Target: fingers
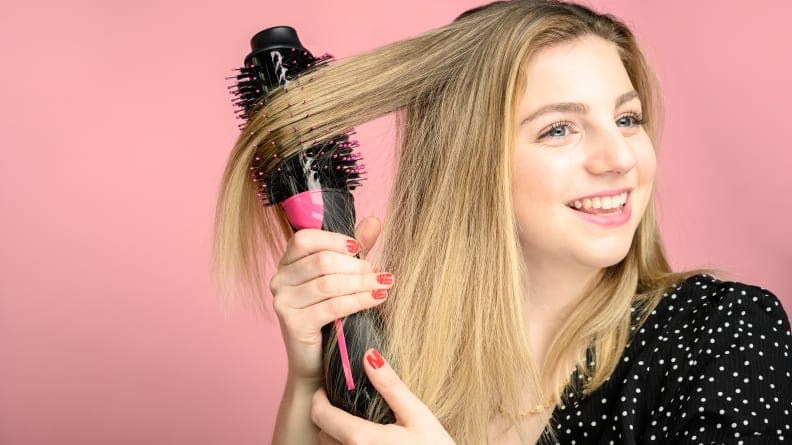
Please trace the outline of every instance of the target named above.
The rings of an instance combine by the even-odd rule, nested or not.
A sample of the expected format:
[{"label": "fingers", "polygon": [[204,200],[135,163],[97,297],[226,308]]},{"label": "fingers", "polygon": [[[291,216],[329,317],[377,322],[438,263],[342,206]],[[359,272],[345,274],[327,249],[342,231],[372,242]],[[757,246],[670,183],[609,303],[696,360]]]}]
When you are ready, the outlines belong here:
[{"label": "fingers", "polygon": [[335,233],[318,229],[300,229],[287,241],[286,251],[278,266],[283,266],[294,263],[302,258],[314,253],[325,250],[333,251],[348,255],[353,255],[359,252],[360,248],[360,244],[357,240]]},{"label": "fingers", "polygon": [[321,251],[309,255],[287,265],[281,266],[277,273],[278,277],[273,277],[276,282],[276,286],[297,286],[324,275],[333,274],[360,274],[371,273],[373,269],[372,265],[368,261],[359,259],[354,257],[349,254],[344,254],[332,251]]},{"label": "fingers", "polygon": [[435,419],[434,415],[424,403],[414,395],[376,349],[371,348],[364,356],[364,367],[371,382],[391,408],[396,418],[398,424],[406,426],[415,425],[421,425],[428,419]]},{"label": "fingers", "polygon": [[355,294],[332,298],[304,309],[297,317],[296,323],[304,323],[321,327],[333,321],[378,305],[385,301],[387,297],[387,293],[381,296],[375,296],[370,292],[362,292]]},{"label": "fingers", "polygon": [[359,441],[366,437],[376,437],[375,435],[378,425],[352,415],[330,404],[324,388],[321,388],[314,393],[311,405],[311,419],[325,434],[342,443],[363,443]]},{"label": "fingers", "polygon": [[291,308],[301,309],[324,301],[334,297],[351,296],[358,294],[363,297],[374,298],[372,291],[382,289],[386,290],[393,286],[393,279],[392,274],[387,273],[345,274],[337,274],[325,275],[298,286],[283,291],[293,296],[289,298]]}]

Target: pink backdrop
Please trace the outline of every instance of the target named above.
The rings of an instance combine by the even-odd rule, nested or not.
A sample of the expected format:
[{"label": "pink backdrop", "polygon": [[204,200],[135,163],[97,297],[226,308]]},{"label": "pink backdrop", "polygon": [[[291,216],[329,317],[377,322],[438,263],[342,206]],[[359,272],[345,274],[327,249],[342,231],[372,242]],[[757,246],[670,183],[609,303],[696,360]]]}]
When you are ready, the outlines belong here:
[{"label": "pink backdrop", "polygon": [[[327,51],[342,57],[446,24],[460,12],[479,3],[473,0],[424,2],[314,1],[164,2],[146,0],[135,2],[5,2],[0,17],[0,130],[4,160],[0,165],[2,222],[0,235],[0,444],[100,444],[111,443],[268,444],[285,377],[285,356],[277,324],[258,319],[240,305],[226,318],[208,275],[209,244],[213,207],[222,166],[238,132],[225,79],[248,52],[249,37],[265,27],[287,24],[297,28],[304,44],[316,54]],[[667,129],[658,167],[659,207],[668,253],[676,269],[710,264],[734,271],[734,278],[771,289],[792,309],[792,236],[789,225],[792,157],[788,140],[791,66],[788,56],[790,6],[784,0],[743,2],[643,2],[604,0],[590,3],[625,19],[636,31],[659,74],[667,104]],[[388,118],[358,128],[371,177],[390,178],[392,129]],[[387,181],[369,181],[357,194],[359,215],[384,215]]]}]

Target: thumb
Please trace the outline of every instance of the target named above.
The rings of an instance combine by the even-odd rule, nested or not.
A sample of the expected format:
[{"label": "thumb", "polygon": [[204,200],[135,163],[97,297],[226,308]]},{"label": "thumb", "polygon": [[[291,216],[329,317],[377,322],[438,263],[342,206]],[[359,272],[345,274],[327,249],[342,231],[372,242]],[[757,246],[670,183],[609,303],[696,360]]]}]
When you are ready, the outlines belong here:
[{"label": "thumb", "polygon": [[355,238],[360,242],[360,250],[359,254],[361,259],[365,259],[368,253],[376,241],[381,231],[381,223],[379,219],[373,216],[368,216],[359,222],[359,223],[355,230]]},{"label": "thumb", "polygon": [[365,353],[364,367],[370,381],[390,407],[400,425],[406,426],[422,424],[428,419],[433,419],[434,416],[429,409],[418,397],[414,395],[380,354],[378,350],[372,348]]}]

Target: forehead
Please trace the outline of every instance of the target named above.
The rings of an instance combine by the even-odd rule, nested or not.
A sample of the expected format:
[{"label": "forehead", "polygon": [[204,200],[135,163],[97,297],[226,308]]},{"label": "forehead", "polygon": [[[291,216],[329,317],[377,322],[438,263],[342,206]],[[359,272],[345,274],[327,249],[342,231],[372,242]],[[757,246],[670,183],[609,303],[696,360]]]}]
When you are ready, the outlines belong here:
[{"label": "forehead", "polygon": [[543,105],[551,102],[572,101],[595,103],[602,100],[612,104],[614,97],[632,89],[632,84],[620,58],[616,45],[597,36],[587,35],[575,40],[561,43],[540,50],[531,57],[526,66],[525,92],[520,100],[522,105]]}]

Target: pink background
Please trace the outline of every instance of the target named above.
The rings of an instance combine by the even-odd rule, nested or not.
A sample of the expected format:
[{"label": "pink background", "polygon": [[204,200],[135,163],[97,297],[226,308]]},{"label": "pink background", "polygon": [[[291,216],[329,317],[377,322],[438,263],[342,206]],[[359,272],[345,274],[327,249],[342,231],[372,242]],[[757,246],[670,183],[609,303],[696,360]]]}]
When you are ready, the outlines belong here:
[{"label": "pink background", "polygon": [[[294,25],[309,50],[342,57],[443,25],[479,1],[324,2],[307,0],[239,2],[141,2],[4,2],[0,19],[0,130],[4,160],[0,164],[0,209],[0,444],[98,444],[111,443],[268,444],[285,377],[285,356],[277,323],[261,320],[240,304],[226,317],[208,274],[211,220],[221,170],[238,131],[225,79],[249,51],[249,37],[268,26]],[[667,129],[659,161],[658,183],[662,230],[674,268],[713,265],[733,271],[735,279],[770,288],[792,309],[792,236],[789,225],[792,157],[789,142],[790,65],[788,58],[790,8],[785,0],[741,2],[642,2],[604,0],[588,3],[624,19],[636,32],[660,76],[667,106]],[[390,172],[393,131],[388,118],[358,128],[363,153],[372,179],[357,194],[358,214],[383,216]]]}]

